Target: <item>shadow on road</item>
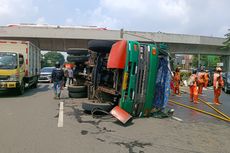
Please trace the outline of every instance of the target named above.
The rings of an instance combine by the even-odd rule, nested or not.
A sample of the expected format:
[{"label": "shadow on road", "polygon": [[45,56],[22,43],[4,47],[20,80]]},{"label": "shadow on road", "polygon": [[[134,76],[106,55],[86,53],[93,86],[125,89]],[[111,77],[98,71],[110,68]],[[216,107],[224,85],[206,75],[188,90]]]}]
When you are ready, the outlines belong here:
[{"label": "shadow on road", "polygon": [[22,95],[18,95],[16,90],[14,90],[4,91],[0,92],[0,98],[5,98],[20,97],[24,97],[33,96],[35,94],[39,92],[46,92],[50,90],[51,90],[51,85],[49,84],[38,84],[38,87],[33,89],[29,88],[27,88],[25,89],[25,93]]}]

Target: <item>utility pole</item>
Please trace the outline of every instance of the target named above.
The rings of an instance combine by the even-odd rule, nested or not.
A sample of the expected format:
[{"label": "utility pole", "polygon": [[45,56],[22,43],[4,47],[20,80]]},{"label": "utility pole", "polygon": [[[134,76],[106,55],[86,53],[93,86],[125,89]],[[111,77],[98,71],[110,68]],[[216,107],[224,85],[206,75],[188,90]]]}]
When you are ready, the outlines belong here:
[{"label": "utility pole", "polygon": [[120,31],[120,37],[122,40],[124,35],[124,31],[123,27]]}]

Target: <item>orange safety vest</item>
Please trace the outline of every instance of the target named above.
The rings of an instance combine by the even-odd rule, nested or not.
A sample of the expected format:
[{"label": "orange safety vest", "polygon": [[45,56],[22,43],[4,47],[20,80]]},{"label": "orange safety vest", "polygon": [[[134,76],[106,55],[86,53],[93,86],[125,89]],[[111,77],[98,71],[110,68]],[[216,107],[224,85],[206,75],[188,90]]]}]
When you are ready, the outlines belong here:
[{"label": "orange safety vest", "polygon": [[197,75],[196,74],[192,74],[189,79],[189,84],[190,86],[197,85],[197,80],[196,82],[197,78]]},{"label": "orange safety vest", "polygon": [[222,79],[222,74],[220,73],[215,73],[217,72],[214,73],[213,84],[214,89],[216,87],[217,79],[220,75],[219,83],[219,86],[220,88],[224,86],[223,77]]},{"label": "orange safety vest", "polygon": [[209,73],[205,73],[204,76],[204,77],[206,81],[209,80]]},{"label": "orange safety vest", "polygon": [[176,72],[174,78],[175,81],[180,81],[180,72]]},{"label": "orange safety vest", "polygon": [[198,81],[201,85],[202,84],[205,82],[204,77],[205,74],[203,72],[199,72],[198,75]]}]

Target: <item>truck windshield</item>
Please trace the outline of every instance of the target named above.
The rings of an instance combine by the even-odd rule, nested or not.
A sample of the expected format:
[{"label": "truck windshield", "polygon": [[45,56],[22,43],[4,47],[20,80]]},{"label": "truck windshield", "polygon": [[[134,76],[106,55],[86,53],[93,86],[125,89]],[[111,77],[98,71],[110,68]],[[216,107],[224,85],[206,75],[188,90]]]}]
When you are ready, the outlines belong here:
[{"label": "truck windshield", "polygon": [[16,69],[17,67],[17,55],[16,53],[0,52],[0,69]]}]

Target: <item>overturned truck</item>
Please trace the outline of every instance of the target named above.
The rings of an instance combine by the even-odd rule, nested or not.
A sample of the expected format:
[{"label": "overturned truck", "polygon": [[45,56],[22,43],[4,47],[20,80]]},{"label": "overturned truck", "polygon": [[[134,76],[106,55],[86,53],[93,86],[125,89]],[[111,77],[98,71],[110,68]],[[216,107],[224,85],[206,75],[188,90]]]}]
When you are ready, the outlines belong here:
[{"label": "overturned truck", "polygon": [[154,110],[160,110],[164,109],[167,103],[170,90],[169,86],[170,76],[168,49],[167,45],[152,43],[153,44],[140,43],[136,41],[121,40],[116,42],[112,41],[91,40],[88,45],[89,50],[97,53],[97,57],[94,61],[95,65],[92,70],[92,74],[91,81],[88,82],[88,95],[89,101],[82,104],[82,108],[87,111],[94,111],[95,109],[99,109],[109,111],[114,107],[118,105],[127,112],[133,116],[137,116],[141,117],[146,116],[150,116]]},{"label": "overturned truck", "polygon": [[133,116],[139,117],[150,116],[156,111],[163,110],[167,104],[170,90],[170,83],[171,75],[169,65],[168,47],[164,44],[149,43],[140,43],[136,41],[121,40],[117,42],[113,41],[91,40],[88,44],[88,49],[97,54],[96,58],[94,60],[94,66],[91,74],[90,81],[87,82],[89,102],[83,102],[82,107],[84,110],[92,112],[99,109],[105,111],[110,111],[113,107],[118,106]]}]

